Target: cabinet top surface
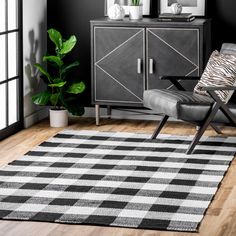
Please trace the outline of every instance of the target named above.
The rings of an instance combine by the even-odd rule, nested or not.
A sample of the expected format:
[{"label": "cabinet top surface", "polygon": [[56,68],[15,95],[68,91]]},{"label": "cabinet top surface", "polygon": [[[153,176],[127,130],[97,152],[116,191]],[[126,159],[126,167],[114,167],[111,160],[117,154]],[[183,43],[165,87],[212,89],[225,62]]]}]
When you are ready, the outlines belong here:
[{"label": "cabinet top surface", "polygon": [[198,18],[191,22],[161,22],[156,19],[158,18],[143,18],[142,20],[134,21],[128,19],[130,18],[126,17],[124,18],[126,19],[119,21],[111,20],[107,17],[102,18],[89,21],[91,22],[91,24],[97,25],[95,24],[102,25],[121,26],[135,26],[133,27],[142,26],[164,26],[168,25],[173,26],[183,26],[187,27],[198,26],[204,25],[205,23],[209,21],[210,20]]}]

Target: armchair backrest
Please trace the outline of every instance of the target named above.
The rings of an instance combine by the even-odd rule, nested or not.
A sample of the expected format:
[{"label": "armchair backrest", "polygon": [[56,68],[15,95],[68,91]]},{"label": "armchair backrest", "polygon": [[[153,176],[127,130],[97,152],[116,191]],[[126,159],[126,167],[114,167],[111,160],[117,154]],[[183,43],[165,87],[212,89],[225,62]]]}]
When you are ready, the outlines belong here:
[{"label": "armchair backrest", "polygon": [[236,44],[226,43],[225,42],[222,46],[220,53],[221,52],[223,54],[227,54],[236,55]]},{"label": "armchair backrest", "polygon": [[[223,54],[227,54],[234,55],[236,56],[236,44],[228,43],[224,43],[222,46],[221,51],[219,51]],[[231,95],[230,102],[236,103],[236,93],[234,92],[232,92]]]}]

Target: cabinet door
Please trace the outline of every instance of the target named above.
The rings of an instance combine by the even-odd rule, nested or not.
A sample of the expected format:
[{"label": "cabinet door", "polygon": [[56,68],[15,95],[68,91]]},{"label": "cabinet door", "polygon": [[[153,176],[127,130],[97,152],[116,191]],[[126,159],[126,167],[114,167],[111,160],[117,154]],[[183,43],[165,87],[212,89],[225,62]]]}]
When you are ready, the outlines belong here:
[{"label": "cabinet door", "polygon": [[147,31],[147,57],[148,61],[147,65],[148,69],[147,74],[147,89],[160,88],[168,88],[172,85],[167,81],[160,81],[159,76],[199,76],[200,72],[200,40],[199,29],[195,28],[186,29],[184,28],[148,28]]},{"label": "cabinet door", "polygon": [[142,100],[145,83],[145,45],[144,47],[145,39],[145,32],[144,28],[101,27],[94,27],[94,34],[94,84],[93,92],[94,94],[94,101],[101,104],[109,104],[107,103],[125,105],[134,104],[142,104]]}]

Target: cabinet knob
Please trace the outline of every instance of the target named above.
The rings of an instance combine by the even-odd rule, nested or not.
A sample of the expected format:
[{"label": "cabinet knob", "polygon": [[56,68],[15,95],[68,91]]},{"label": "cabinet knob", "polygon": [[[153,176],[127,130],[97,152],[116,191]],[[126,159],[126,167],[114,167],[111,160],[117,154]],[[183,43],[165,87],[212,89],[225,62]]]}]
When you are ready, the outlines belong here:
[{"label": "cabinet knob", "polygon": [[149,59],[149,74],[153,74],[154,72],[154,60],[153,59]]},{"label": "cabinet knob", "polygon": [[140,74],[142,73],[142,60],[143,59],[139,58],[137,60],[137,73]]}]

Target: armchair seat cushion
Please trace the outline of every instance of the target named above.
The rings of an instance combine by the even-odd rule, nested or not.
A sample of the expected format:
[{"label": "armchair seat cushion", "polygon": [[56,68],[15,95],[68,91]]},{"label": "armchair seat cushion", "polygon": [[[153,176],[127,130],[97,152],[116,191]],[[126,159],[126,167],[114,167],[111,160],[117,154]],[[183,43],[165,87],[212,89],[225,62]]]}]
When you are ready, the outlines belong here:
[{"label": "armchair seat cushion", "polygon": [[[164,114],[181,120],[188,121],[202,122],[205,118],[213,103],[213,99],[207,96],[197,94],[193,92],[185,91],[179,91],[163,89],[160,90],[156,89],[151,90],[144,91],[144,106],[154,111],[159,114]],[[221,111],[218,111],[213,121],[213,122],[218,123],[229,123],[228,119],[225,116]],[[229,105],[230,110],[236,115],[236,104]]]},{"label": "armchair seat cushion", "polygon": [[179,91],[163,89],[161,90],[155,89],[153,90],[148,90],[144,92],[144,106],[156,112],[161,114],[165,114],[169,116],[177,119],[192,120],[203,120],[205,115],[209,110],[214,100],[207,96],[197,94],[193,92],[187,91]]}]

